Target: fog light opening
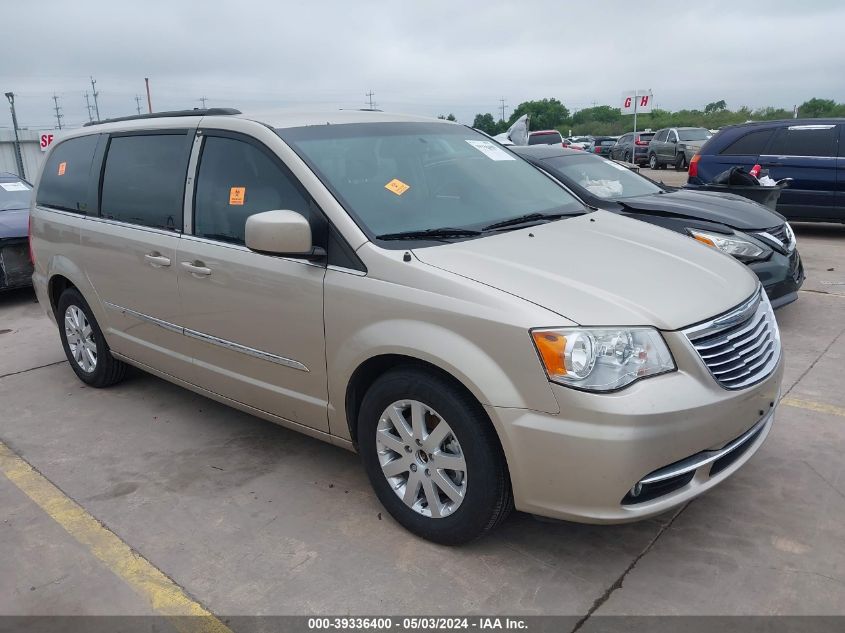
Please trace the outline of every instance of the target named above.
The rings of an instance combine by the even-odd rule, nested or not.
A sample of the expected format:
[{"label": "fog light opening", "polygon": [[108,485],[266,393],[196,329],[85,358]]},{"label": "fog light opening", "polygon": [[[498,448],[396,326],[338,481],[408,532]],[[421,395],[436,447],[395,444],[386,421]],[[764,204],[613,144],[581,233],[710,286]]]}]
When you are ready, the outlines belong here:
[{"label": "fog light opening", "polygon": [[641,494],[643,486],[642,483],[638,482],[630,489],[629,493],[630,497],[635,498]]}]

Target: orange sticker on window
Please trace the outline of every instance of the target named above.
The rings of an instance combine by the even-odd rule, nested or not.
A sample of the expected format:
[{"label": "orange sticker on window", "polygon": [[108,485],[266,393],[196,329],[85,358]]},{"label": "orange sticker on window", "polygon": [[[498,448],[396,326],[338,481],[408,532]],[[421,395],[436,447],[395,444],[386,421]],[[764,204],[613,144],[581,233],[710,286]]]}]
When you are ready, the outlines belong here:
[{"label": "orange sticker on window", "polygon": [[401,195],[405,193],[410,187],[409,185],[397,179],[393,179],[385,185],[385,188],[390,191],[397,195]]},{"label": "orange sticker on window", "polygon": [[235,205],[240,206],[244,205],[246,187],[231,187],[230,190],[229,205]]},{"label": "orange sticker on window", "polygon": [[58,175],[61,176],[65,174],[66,168],[66,162],[60,162],[58,166]]}]

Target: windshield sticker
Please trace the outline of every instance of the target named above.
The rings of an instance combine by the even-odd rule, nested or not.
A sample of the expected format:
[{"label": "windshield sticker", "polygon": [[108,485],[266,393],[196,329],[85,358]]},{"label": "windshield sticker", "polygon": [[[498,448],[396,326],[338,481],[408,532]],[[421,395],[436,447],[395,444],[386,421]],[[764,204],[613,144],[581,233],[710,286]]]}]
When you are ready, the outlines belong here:
[{"label": "windshield sticker", "polygon": [[492,160],[497,161],[504,161],[515,160],[515,157],[509,154],[500,147],[491,141],[477,140],[466,140],[467,143],[485,155]]},{"label": "windshield sticker", "polygon": [[231,187],[230,190],[229,201],[229,205],[236,206],[244,206],[246,187]]},{"label": "windshield sticker", "polygon": [[63,176],[65,174],[66,170],[66,162],[60,162],[58,166],[58,174],[59,176]]},{"label": "windshield sticker", "polygon": [[386,189],[399,196],[405,193],[411,186],[399,180],[395,178],[389,182],[385,185],[385,189]]},{"label": "windshield sticker", "polygon": [[0,187],[7,191],[11,192],[18,191],[27,191],[30,189],[24,183],[20,182],[14,182],[10,183],[0,183]]}]

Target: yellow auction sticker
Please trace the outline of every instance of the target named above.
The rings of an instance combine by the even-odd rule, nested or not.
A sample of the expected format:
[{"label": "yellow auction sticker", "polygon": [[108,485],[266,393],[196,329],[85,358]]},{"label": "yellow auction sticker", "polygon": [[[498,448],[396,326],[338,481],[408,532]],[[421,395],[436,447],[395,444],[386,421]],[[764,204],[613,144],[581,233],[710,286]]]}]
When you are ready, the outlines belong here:
[{"label": "yellow auction sticker", "polygon": [[400,196],[410,189],[410,185],[407,184],[397,179],[393,179],[385,185],[385,188],[395,194]]},{"label": "yellow auction sticker", "polygon": [[229,204],[232,205],[240,206],[244,205],[246,187],[231,187],[230,190]]}]

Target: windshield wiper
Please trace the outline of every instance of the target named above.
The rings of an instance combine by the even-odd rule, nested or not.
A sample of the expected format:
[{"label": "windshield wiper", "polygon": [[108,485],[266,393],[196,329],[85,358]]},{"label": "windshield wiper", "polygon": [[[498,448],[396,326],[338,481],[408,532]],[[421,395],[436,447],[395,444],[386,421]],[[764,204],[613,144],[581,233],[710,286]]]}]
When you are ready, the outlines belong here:
[{"label": "windshield wiper", "polygon": [[482,231],[486,231],[495,230],[501,228],[511,227],[530,222],[543,221],[550,221],[558,219],[565,216],[574,215],[579,215],[582,213],[563,213],[559,212],[553,213],[543,213],[535,212],[497,222],[483,227]]},{"label": "windshield wiper", "polygon": [[390,240],[437,239],[467,237],[482,235],[480,231],[469,229],[445,227],[383,234],[375,236],[377,239]]}]

